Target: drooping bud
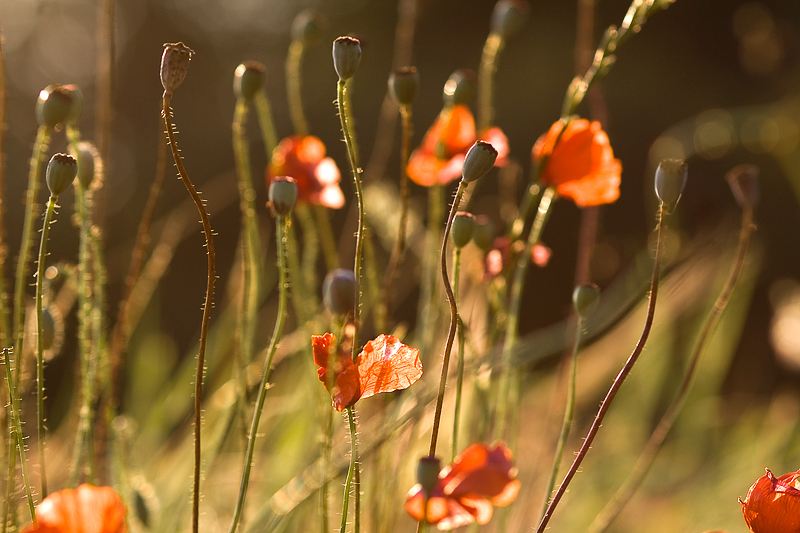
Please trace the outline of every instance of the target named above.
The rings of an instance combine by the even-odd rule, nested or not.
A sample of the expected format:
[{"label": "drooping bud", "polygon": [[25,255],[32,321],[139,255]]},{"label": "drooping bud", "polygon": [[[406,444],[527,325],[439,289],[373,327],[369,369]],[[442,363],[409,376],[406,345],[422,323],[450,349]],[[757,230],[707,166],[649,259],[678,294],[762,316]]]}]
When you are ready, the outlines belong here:
[{"label": "drooping bud", "polygon": [[464,182],[469,183],[483,177],[494,165],[498,155],[497,151],[490,143],[483,141],[477,141],[468,151],[464,161],[462,172],[462,178]]},{"label": "drooping bud", "polygon": [[234,94],[237,99],[242,98],[247,102],[251,101],[262,87],[264,82],[266,67],[261,63],[254,61],[246,61],[238,66],[235,71],[233,87]]},{"label": "drooping bud", "polygon": [[298,189],[296,181],[292,177],[284,176],[279,176],[272,179],[268,192],[269,204],[274,213],[279,216],[285,216],[289,214],[293,208],[296,202],[298,194]]},{"label": "drooping bud", "polygon": [[475,224],[472,238],[476,245],[485,253],[491,250],[495,237],[495,227],[486,215],[481,215],[475,218]]},{"label": "drooping bud", "polygon": [[340,81],[345,81],[353,77],[359,66],[361,58],[361,45],[358,39],[348,36],[343,36],[338,38],[334,41],[332,53],[334,66]]},{"label": "drooping bud", "polygon": [[351,270],[339,268],[332,271],[327,274],[323,282],[323,301],[326,308],[336,315],[347,315],[353,313],[355,304],[356,284],[355,273]]},{"label": "drooping bud", "polygon": [[530,5],[526,2],[522,0],[500,0],[496,4],[492,14],[491,25],[491,31],[501,36],[504,40],[510,38],[521,30],[529,15],[530,11]]},{"label": "drooping bud", "polygon": [[36,113],[39,124],[48,128],[55,128],[65,123],[70,117],[73,111],[74,91],[57,84],[52,84],[40,91],[36,107]]},{"label": "drooping bud", "polygon": [[102,164],[100,158],[99,153],[93,143],[84,141],[79,144],[76,156],[78,168],[77,172],[77,176],[81,186],[84,191],[89,190],[95,178],[100,172],[98,166]]},{"label": "drooping bud", "polygon": [[417,471],[417,481],[422,487],[426,494],[431,495],[439,479],[439,473],[441,470],[441,463],[438,457],[423,456],[419,461]]},{"label": "drooping bud", "polygon": [[757,206],[760,198],[759,175],[760,172],[757,166],[749,164],[743,164],[735,167],[726,174],[726,178],[737,202],[743,208],[753,208]]},{"label": "drooping bud", "polygon": [[401,106],[408,106],[412,104],[416,96],[419,86],[419,76],[416,68],[412,66],[400,68],[391,73],[388,82],[390,94],[397,104]]},{"label": "drooping bud", "polygon": [[182,42],[176,43],[165,43],[161,64],[160,74],[162,85],[167,95],[171,95],[174,90],[182,83],[188,71],[189,63],[194,53],[194,51],[189,48]]},{"label": "drooping bud", "polygon": [[291,37],[293,41],[300,41],[306,44],[309,44],[320,39],[325,29],[328,25],[327,19],[321,14],[315,10],[310,8],[302,11],[296,16],[292,24],[291,31]]},{"label": "drooping bud", "polygon": [[73,182],[77,174],[77,160],[70,155],[60,153],[53,155],[46,170],[46,182],[52,196],[56,197],[63,193]]},{"label": "drooping bud", "polygon": [[451,231],[451,236],[454,246],[458,249],[465,247],[472,239],[475,227],[475,218],[470,212],[457,212],[453,220]]},{"label": "drooping bud", "polygon": [[688,166],[682,159],[666,159],[661,161],[655,173],[654,184],[656,194],[660,202],[666,207],[667,211],[672,211],[677,204],[685,187],[688,175]]},{"label": "drooping bud", "polygon": [[584,320],[590,316],[596,309],[599,304],[600,290],[595,284],[580,284],[573,290],[572,299],[573,307],[578,317]]},{"label": "drooping bud", "polygon": [[444,89],[444,100],[446,104],[451,104],[456,105],[463,104],[468,105],[474,100],[477,90],[477,77],[474,71],[467,69],[459,69],[452,74],[445,84]]}]

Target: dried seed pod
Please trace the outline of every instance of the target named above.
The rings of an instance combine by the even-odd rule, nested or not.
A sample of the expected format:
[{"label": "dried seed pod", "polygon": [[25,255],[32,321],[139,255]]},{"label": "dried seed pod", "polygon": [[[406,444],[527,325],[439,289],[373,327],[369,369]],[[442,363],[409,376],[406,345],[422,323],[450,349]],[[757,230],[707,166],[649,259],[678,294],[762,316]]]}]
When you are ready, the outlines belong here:
[{"label": "dried seed pod", "polygon": [[176,43],[165,43],[162,57],[160,73],[162,85],[167,95],[171,95],[174,90],[182,83],[188,71],[189,64],[194,52],[183,43],[180,42]]},{"label": "dried seed pod", "polygon": [[359,67],[361,58],[361,48],[360,41],[355,38],[347,36],[343,36],[338,38],[334,41],[332,53],[334,66],[340,81],[345,81],[353,77]]},{"label": "dried seed pod", "polygon": [[656,194],[660,202],[665,206],[668,211],[672,211],[677,204],[685,187],[688,175],[688,166],[682,159],[666,159],[661,161],[655,173],[654,184]]},{"label": "dried seed pod", "polygon": [[483,141],[477,141],[468,151],[464,161],[462,172],[462,178],[464,182],[469,183],[483,177],[494,165],[498,155],[497,151],[490,143]]},{"label": "dried seed pod", "polygon": [[46,182],[52,196],[56,197],[63,193],[73,182],[77,174],[77,160],[70,155],[60,153],[52,156],[50,161],[46,170]]}]

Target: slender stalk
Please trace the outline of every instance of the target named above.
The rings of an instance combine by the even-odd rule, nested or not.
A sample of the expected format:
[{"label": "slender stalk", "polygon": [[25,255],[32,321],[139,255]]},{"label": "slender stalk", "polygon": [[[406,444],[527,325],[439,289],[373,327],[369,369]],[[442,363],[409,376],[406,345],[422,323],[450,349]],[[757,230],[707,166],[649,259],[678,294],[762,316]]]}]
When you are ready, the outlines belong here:
[{"label": "slender stalk", "polygon": [[318,230],[320,234],[325,263],[327,271],[335,270],[339,265],[337,244],[337,240],[334,236],[329,217],[327,207],[319,205],[314,205],[313,208]]},{"label": "slender stalk", "polygon": [[[350,406],[346,410],[349,425],[351,445],[351,456],[344,490],[340,533],[345,533],[346,529],[349,501],[351,488],[354,484],[354,480],[359,468],[358,462],[357,443],[356,439],[357,435],[356,429],[354,407]],[[358,510],[359,502],[359,494],[360,488],[356,482],[356,509],[354,527],[354,532],[358,533],[360,526],[360,519]]]},{"label": "slender stalk", "polygon": [[[29,473],[19,413],[20,413],[19,400],[16,393],[16,388],[11,368],[11,361],[8,348],[3,348],[2,353],[3,361],[9,393],[9,402],[10,422],[14,429],[12,437],[15,437],[15,445],[20,458],[23,480],[31,519],[35,527],[37,523]],[[12,498],[7,501],[6,518],[4,521],[4,530],[7,526],[7,522],[9,510],[15,500]]]},{"label": "slender stalk", "polygon": [[194,415],[194,461],[193,484],[192,529],[194,533],[199,533],[199,503],[200,495],[199,488],[201,473],[201,417],[203,374],[205,359],[205,354],[212,301],[216,276],[216,258],[212,230],[209,216],[203,201],[190,179],[183,164],[177,145],[171,118],[172,114],[170,106],[172,95],[166,91],[163,96],[162,116],[166,130],[172,155],[183,183],[192,198],[200,215],[206,242],[207,256],[207,282],[201,327],[195,384]]},{"label": "slender stalk", "polygon": [[492,32],[487,38],[484,45],[481,62],[479,69],[478,110],[478,131],[487,129],[492,126],[494,119],[493,92],[494,78],[497,67],[497,58],[504,46],[504,41],[500,34]]},{"label": "slender stalk", "polygon": [[291,42],[287,56],[285,67],[287,97],[291,121],[295,134],[306,137],[309,133],[309,127],[305,115],[302,102],[301,81],[301,70],[302,60],[305,49],[304,42],[298,39]]},{"label": "slender stalk", "polygon": [[307,309],[311,309],[313,314],[318,309],[319,301],[316,292],[312,289],[318,286],[317,268],[319,255],[320,241],[318,229],[309,204],[304,203],[297,206],[294,211],[296,218],[302,227],[303,237],[303,251],[301,263],[301,271],[295,273],[295,277],[302,276],[303,284],[308,290],[305,299]]},{"label": "slender stalk", "polygon": [[499,400],[497,417],[496,438],[503,439],[506,428],[510,400],[508,394],[513,366],[514,348],[518,334],[519,319],[524,283],[533,248],[539,242],[550,213],[552,204],[556,197],[555,187],[548,187],[544,192],[538,206],[536,218],[530,231],[524,249],[517,257],[513,280],[509,290],[510,299],[507,322],[507,327],[503,345],[501,358],[503,367],[503,372],[499,389]]},{"label": "slender stalk", "polygon": [[657,235],[655,256],[650,286],[650,293],[645,323],[639,340],[624,366],[616,377],[603,401],[585,438],[582,445],[564,479],[551,500],[537,528],[536,533],[543,533],[555,509],[566,491],[571,480],[577,472],[591,445],[613,400],[638,359],[649,336],[653,321],[658,290],[658,286],[665,222],[667,212],[665,206],[661,204],[658,211],[657,220]]},{"label": "slender stalk", "polygon": [[268,348],[259,389],[259,394],[253,414],[245,457],[244,467],[234,514],[229,530],[230,533],[234,533],[238,526],[243,511],[251,470],[260,418],[268,389],[273,359],[283,331],[286,315],[288,284],[286,257],[286,232],[287,220],[285,216],[278,215],[276,225],[276,231],[279,277],[279,295],[278,312],[271,341]]},{"label": "slender stalk", "polygon": [[678,392],[656,427],[628,477],[590,526],[589,531],[593,533],[600,533],[606,530],[611,523],[619,514],[639,487],[645,477],[664,441],[684,406],[693,381],[700,358],[718,322],[732,295],[736,284],[743,268],[752,232],[755,228],[753,221],[753,209],[747,206],[742,213],[742,224],[735,259],[725,284],[705,320],[689,360],[684,377]]},{"label": "slender stalk", "polygon": [[261,131],[267,158],[271,158],[272,154],[278,143],[278,139],[272,116],[271,107],[265,92],[263,90],[257,92],[253,100],[256,107],[259,127]]},{"label": "slender stalk", "polygon": [[443,221],[444,211],[444,187],[436,183],[428,189],[428,218],[425,247],[425,254],[423,260],[418,317],[421,317],[421,334],[420,343],[423,348],[423,353],[430,347],[432,334],[438,321],[439,299],[437,298],[436,267],[435,257],[437,256],[440,239],[439,229]]},{"label": "slender stalk", "polygon": [[10,334],[9,313],[6,288],[5,268],[7,256],[7,244],[5,240],[5,167],[4,163],[5,131],[7,100],[6,78],[5,71],[5,55],[1,41],[0,44],[0,264],[4,265],[0,270],[0,346],[7,346]]},{"label": "slender stalk", "polygon": [[[321,533],[328,533],[329,529],[329,490],[328,492],[329,485],[326,480],[320,488],[320,503]],[[326,470],[329,464],[332,445],[333,429],[333,409],[330,405],[327,410],[328,414],[322,456]]]},{"label": "slender stalk", "polygon": [[301,327],[305,327],[310,319],[308,308],[309,296],[302,275],[302,271],[296,233],[293,225],[290,220],[287,232],[287,252],[289,269],[292,274],[290,278],[290,285],[292,293],[292,301],[298,323]]},{"label": "slender stalk", "polygon": [[[455,400],[452,441],[451,460],[455,458],[459,449],[458,440],[460,421],[463,382],[465,347],[465,338],[463,321],[459,315],[457,324],[458,328],[457,332],[458,338],[458,354],[457,377]],[[457,302],[459,291],[461,258],[462,248],[455,248],[454,254],[453,293]]]}]

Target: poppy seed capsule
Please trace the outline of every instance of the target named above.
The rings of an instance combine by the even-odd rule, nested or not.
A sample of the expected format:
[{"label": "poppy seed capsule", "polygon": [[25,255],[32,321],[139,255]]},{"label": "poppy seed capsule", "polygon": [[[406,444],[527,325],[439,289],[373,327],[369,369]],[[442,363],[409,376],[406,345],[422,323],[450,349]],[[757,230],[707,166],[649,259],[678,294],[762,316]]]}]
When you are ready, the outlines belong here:
[{"label": "poppy seed capsule", "polygon": [[74,91],[64,86],[56,84],[50,84],[39,93],[36,108],[36,114],[39,124],[48,128],[54,128],[65,123],[73,111]]},{"label": "poppy seed capsule", "polygon": [[743,164],[735,167],[726,174],[726,179],[738,204],[743,208],[754,208],[758,203],[760,198],[759,175],[760,172],[758,166],[747,164]]},{"label": "poppy seed capsule", "polygon": [[336,315],[347,315],[353,312],[355,304],[356,281],[354,271],[346,269],[335,269],[327,274],[323,282],[323,302],[326,308]]},{"label": "poppy seed capsule", "polygon": [[661,161],[656,171],[654,181],[655,192],[660,202],[670,211],[674,209],[680,198],[686,184],[688,173],[688,166],[682,159],[666,159]]},{"label": "poppy seed capsule", "polygon": [[268,192],[269,203],[273,211],[276,215],[283,216],[288,215],[293,208],[297,200],[298,192],[297,184],[294,178],[286,176],[278,176],[271,181]]},{"label": "poppy seed capsule", "polygon": [[334,66],[340,81],[345,81],[353,77],[359,66],[361,58],[361,50],[360,41],[355,38],[347,36],[343,36],[336,39],[333,44],[332,54]]},{"label": "poppy seed capsule", "polygon": [[489,252],[491,250],[495,237],[495,231],[494,226],[487,216],[482,215],[477,217],[476,218],[472,238],[476,245],[485,253]]},{"label": "poppy seed capsule", "polygon": [[391,96],[398,105],[403,106],[408,106],[412,104],[416,96],[419,86],[419,76],[416,68],[412,66],[400,68],[391,73],[388,82],[389,91]]},{"label": "poppy seed capsule", "polygon": [[600,290],[595,284],[580,284],[573,290],[572,299],[573,307],[577,315],[583,320],[589,317],[596,309],[599,304]]},{"label": "poppy seed capsule", "polygon": [[430,495],[433,491],[439,479],[439,473],[441,470],[441,463],[439,458],[435,457],[426,456],[419,459],[417,471],[417,481],[422,487],[426,494]]},{"label": "poppy seed capsule", "polygon": [[171,95],[174,90],[182,83],[188,71],[189,63],[194,52],[181,42],[176,43],[165,43],[162,58],[160,72],[161,81],[166,94]]},{"label": "poppy seed capsule", "polygon": [[452,74],[444,85],[444,100],[446,104],[450,104],[457,105],[462,104],[467,105],[471,103],[475,98],[477,90],[477,77],[474,71],[467,69],[459,69]]},{"label": "poppy seed capsule", "polygon": [[451,236],[454,246],[458,249],[465,247],[472,239],[475,226],[475,218],[470,212],[457,212],[453,220],[451,231]]},{"label": "poppy seed capsule", "polygon": [[300,41],[307,44],[314,42],[321,38],[325,28],[327,27],[327,19],[314,9],[305,9],[296,16],[292,24],[291,31],[291,37],[293,41]]},{"label": "poppy seed capsule", "polygon": [[477,141],[469,150],[466,154],[462,170],[462,178],[465,183],[470,183],[484,176],[494,165],[498,155],[497,151],[490,143],[483,141]]},{"label": "poppy seed capsule", "polygon": [[81,142],[78,146],[76,157],[78,166],[77,175],[80,185],[84,191],[89,189],[98,171],[97,165],[100,164],[99,154],[95,146],[90,142]]},{"label": "poppy seed capsule", "polygon": [[52,196],[56,197],[63,193],[72,183],[77,175],[77,161],[71,155],[60,153],[52,156],[50,161],[46,170],[46,182]]},{"label": "poppy seed capsule", "polygon": [[520,31],[526,22],[530,12],[530,7],[528,3],[521,0],[500,0],[495,6],[492,14],[491,25],[492,32],[499,35],[504,39],[508,39]]},{"label": "poppy seed capsule", "polygon": [[266,67],[261,63],[254,61],[246,61],[238,66],[235,71],[233,87],[234,94],[237,99],[242,98],[247,102],[251,101],[262,87],[264,82]]}]

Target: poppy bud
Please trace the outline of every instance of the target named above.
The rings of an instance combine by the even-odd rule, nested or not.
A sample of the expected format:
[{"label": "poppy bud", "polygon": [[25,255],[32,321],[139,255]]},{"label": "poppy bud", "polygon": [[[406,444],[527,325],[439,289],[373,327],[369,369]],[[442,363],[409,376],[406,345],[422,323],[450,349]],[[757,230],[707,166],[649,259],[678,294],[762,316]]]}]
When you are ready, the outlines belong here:
[{"label": "poppy bud", "polygon": [[435,457],[426,456],[419,459],[417,471],[417,481],[422,487],[426,494],[430,495],[433,491],[439,479],[439,473],[441,470],[441,463],[439,458]]},{"label": "poppy bud", "polygon": [[745,501],[739,500],[745,520],[751,532],[756,533],[794,533],[800,531],[800,491],[798,487],[800,472],[792,472],[776,478],[768,468],[766,474],[757,480],[749,490]]},{"label": "poppy bud", "polygon": [[408,106],[412,104],[416,96],[419,85],[419,76],[415,67],[410,66],[400,68],[394,71],[389,77],[388,84],[390,94],[397,104],[401,106]]},{"label": "poppy bud", "polygon": [[346,269],[335,269],[327,274],[323,283],[323,301],[326,308],[336,315],[344,315],[352,313],[354,309],[355,303],[356,281],[354,271]]},{"label": "poppy bud", "polygon": [[472,238],[476,245],[485,253],[491,249],[495,238],[495,229],[488,217],[482,215],[477,217],[476,218]]},{"label": "poppy bud", "polygon": [[468,105],[474,100],[477,90],[476,86],[477,82],[477,77],[474,71],[467,69],[460,69],[451,74],[444,87],[444,100],[446,104],[451,104],[456,105],[463,104]]},{"label": "poppy bud", "polygon": [[338,37],[334,42],[332,51],[334,66],[340,81],[345,81],[353,77],[359,66],[361,58],[361,48],[360,41],[355,38],[347,36]]},{"label": "poppy bud", "polygon": [[599,303],[600,292],[598,287],[593,284],[580,284],[573,290],[572,299],[573,307],[577,315],[583,320],[589,317],[596,309]]},{"label": "poppy bud", "polygon": [[328,24],[326,18],[314,9],[305,9],[296,16],[292,24],[291,31],[291,37],[293,41],[300,41],[307,44],[319,40]]},{"label": "poppy bud", "polygon": [[296,181],[292,177],[284,176],[278,176],[271,181],[268,192],[269,204],[275,215],[284,216],[290,213],[296,202],[298,194],[298,189]]},{"label": "poppy bud", "polygon": [[78,179],[83,190],[89,190],[97,172],[97,165],[100,164],[99,154],[95,146],[90,142],[79,142],[76,156],[78,169],[77,174]]},{"label": "poppy bud", "polygon": [[233,90],[237,99],[241,98],[248,102],[254,98],[263,85],[266,67],[261,63],[253,61],[246,61],[238,66],[235,71]]},{"label": "poppy bud", "polygon": [[77,174],[77,161],[71,155],[58,153],[52,156],[50,161],[46,170],[46,182],[52,196],[56,197],[63,193],[73,182]]},{"label": "poppy bud", "polygon": [[40,125],[50,128],[55,128],[67,121],[73,111],[74,91],[57,84],[51,84],[41,91],[38,98],[36,108],[37,119]]},{"label": "poppy bud", "polygon": [[81,117],[84,104],[84,99],[81,91],[78,86],[71,84],[62,86],[62,89],[70,94],[71,100],[70,110],[65,121],[67,124],[76,125]]},{"label": "poppy bud", "polygon": [[497,151],[490,143],[483,141],[477,141],[469,150],[465,158],[462,170],[462,178],[465,183],[469,183],[483,177],[494,165],[498,155]]},{"label": "poppy bud", "polygon": [[759,169],[756,165],[743,164],[735,167],[727,173],[726,178],[737,202],[742,208],[754,208],[758,203],[760,198],[759,175]]},{"label": "poppy bud", "polygon": [[471,240],[474,232],[475,224],[475,218],[471,213],[465,212],[457,212],[453,220],[451,231],[451,236],[454,246],[458,249],[460,249],[467,245]]},{"label": "poppy bud", "polygon": [[680,198],[686,184],[688,173],[688,166],[682,159],[666,159],[661,161],[656,171],[654,182],[656,195],[661,203],[670,211],[674,209]]},{"label": "poppy bud", "polygon": [[182,83],[188,71],[188,66],[194,51],[189,48],[181,42],[176,43],[168,43],[164,44],[164,50],[162,56],[160,75],[162,84],[166,94],[171,95],[174,90]]},{"label": "poppy bud", "polygon": [[530,11],[530,7],[528,3],[521,0],[500,0],[495,6],[492,14],[491,25],[491,31],[499,35],[504,39],[508,39],[517,33],[522,28],[528,17]]}]

